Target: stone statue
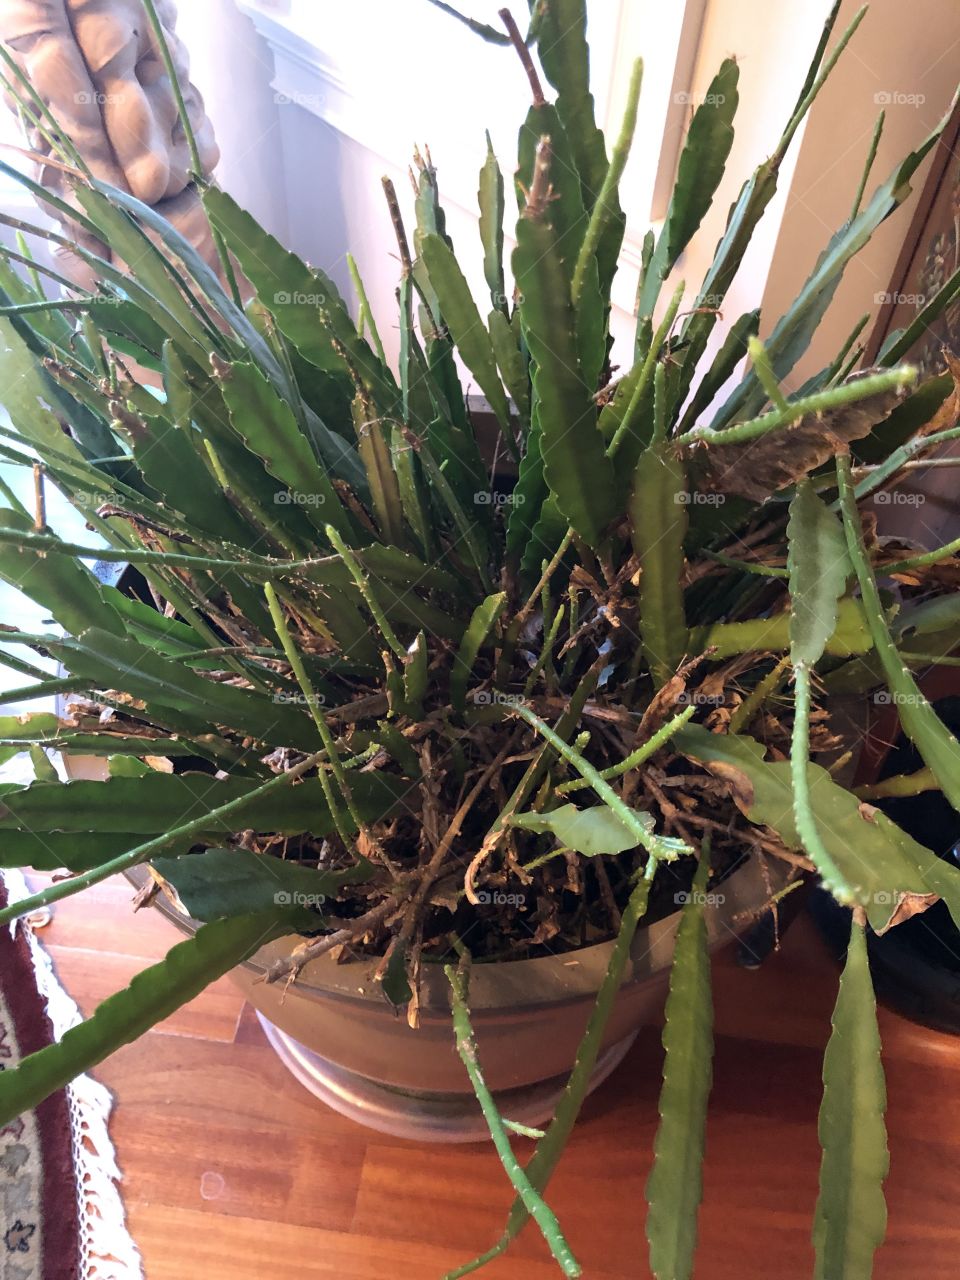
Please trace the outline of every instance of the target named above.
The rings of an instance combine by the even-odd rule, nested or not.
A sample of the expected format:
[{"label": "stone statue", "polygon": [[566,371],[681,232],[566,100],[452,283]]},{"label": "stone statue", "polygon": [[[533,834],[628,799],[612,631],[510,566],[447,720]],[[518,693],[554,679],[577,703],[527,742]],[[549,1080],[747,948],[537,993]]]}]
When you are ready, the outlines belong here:
[{"label": "stone statue", "polygon": [[[212,265],[217,257],[195,190],[190,186],[191,160],[170,80],[141,0],[1,0],[0,5],[0,37],[96,177],[128,191],[166,216],[192,241]],[[220,157],[200,93],[190,82],[188,52],[175,35],[176,11],[174,0],[157,0],[157,5],[199,149],[204,175],[210,174]],[[91,285],[90,269],[75,255],[60,256],[66,274],[85,288]],[[40,166],[40,181],[48,188],[69,199],[65,175],[53,166]],[[50,155],[50,147],[39,131],[32,129],[28,144],[37,153]],[[108,247],[80,239],[81,230],[73,223],[68,231],[85,247],[109,257]]]}]

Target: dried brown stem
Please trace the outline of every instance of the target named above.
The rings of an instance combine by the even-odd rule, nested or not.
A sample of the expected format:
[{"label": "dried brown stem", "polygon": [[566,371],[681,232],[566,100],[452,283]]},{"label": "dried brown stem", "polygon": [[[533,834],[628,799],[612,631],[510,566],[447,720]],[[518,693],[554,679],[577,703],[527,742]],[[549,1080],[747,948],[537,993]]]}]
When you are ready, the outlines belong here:
[{"label": "dried brown stem", "polygon": [[35,498],[35,528],[38,533],[45,533],[47,529],[45,492],[44,483],[45,470],[42,463],[36,462],[33,465],[34,494]]},{"label": "dried brown stem", "polygon": [[300,948],[285,959],[276,962],[262,975],[262,981],[272,984],[289,975],[294,980],[308,962],[327,953],[340,945],[354,941],[385,920],[399,907],[405,890],[409,890],[416,881],[412,881],[403,886],[396,886],[391,894],[362,916],[339,929]]},{"label": "dried brown stem", "polygon": [[402,908],[403,900],[413,890],[414,896],[406,910],[404,921],[393,947],[405,947],[413,933],[431,887],[438,875],[445,858],[467,815],[492,775],[500,766],[514,743],[512,738],[486,768],[454,815],[427,864],[407,880],[394,885],[390,895],[356,920],[350,922],[340,929],[304,946],[285,959],[275,963],[262,977],[265,982],[274,983],[288,975],[293,981],[307,963],[342,944],[352,942]]},{"label": "dried brown stem", "polygon": [[621,925],[621,913],[616,903],[602,854],[592,860],[592,866],[595,871],[603,900],[611,919],[613,933],[618,933]]},{"label": "dried brown stem", "polygon": [[521,216],[533,220],[543,217],[550,202],[553,198],[553,188],[549,178],[552,160],[552,150],[550,137],[544,136],[538,141],[535,154],[531,184],[526,196],[526,203]]},{"label": "dried brown stem", "polygon": [[528,48],[518,27],[509,9],[504,8],[499,11],[499,15],[521,62],[530,84],[534,107],[540,107],[546,104],[541,83]]},{"label": "dried brown stem", "polygon": [[574,531],[568,530],[556,552],[544,568],[540,578],[530,594],[526,602],[515,617],[511,627],[511,632],[515,635],[519,635],[523,625],[539,601],[542,592],[559,566],[571,543]]},{"label": "dried brown stem", "polygon": [[384,176],[382,182],[399,250],[404,275],[409,276],[412,272],[412,263],[402,215],[394,185],[390,177]]}]

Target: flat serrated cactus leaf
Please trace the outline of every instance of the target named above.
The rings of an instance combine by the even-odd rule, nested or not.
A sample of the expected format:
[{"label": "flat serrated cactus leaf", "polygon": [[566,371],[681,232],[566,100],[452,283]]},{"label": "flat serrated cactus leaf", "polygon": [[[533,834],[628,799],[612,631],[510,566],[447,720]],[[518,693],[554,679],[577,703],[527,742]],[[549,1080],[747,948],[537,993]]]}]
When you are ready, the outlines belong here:
[{"label": "flat serrated cactus leaf", "polygon": [[787,528],[790,601],[790,654],[794,678],[794,719],[790,752],[795,823],[805,850],[827,879],[837,880],[843,877],[827,848],[813,808],[809,784],[809,727],[811,708],[812,669],[820,659],[837,626],[838,602],[853,572],[842,523],[817,494],[810,480],[801,481],[791,505]]},{"label": "flat serrated cactus leaf", "polygon": [[656,1280],[690,1280],[697,1238],[697,1217],[702,1194],[702,1165],[708,1100],[712,1082],[713,1019],[707,932],[704,914],[709,866],[703,854],[692,889],[681,915],[671,973],[662,1038],[665,1054],[659,1106],[660,1121],[654,1144],[654,1161],[645,1190],[649,1207],[646,1222],[650,1268]]},{"label": "flat serrated cactus leaf", "polygon": [[[164,347],[164,387],[167,397],[167,415],[189,432],[194,425],[203,444],[197,443],[198,450],[208,445],[214,449],[228,487],[244,495],[245,508],[280,512],[273,500],[278,491],[276,482],[267,471],[261,458],[244,446],[231,421],[227,406],[210,373],[199,371],[188,364],[173,344],[168,342]],[[304,512],[297,506],[291,504],[285,508],[282,520],[287,533],[298,539],[309,539],[312,535],[311,526]]]},{"label": "flat serrated cactus leaf", "polygon": [[686,652],[688,643],[682,584],[684,557],[683,543],[687,527],[687,492],[684,464],[668,443],[650,444],[637,463],[629,509],[632,542],[641,565],[639,629],[647,658],[658,683],[662,684],[674,671]]},{"label": "flat serrated cactus leaf", "polygon": [[531,107],[519,135],[516,181],[520,214],[524,213],[528,194],[534,181],[537,148],[542,138],[549,138],[551,151],[551,181],[550,220],[556,234],[559,261],[568,280],[572,280],[578,254],[587,229],[589,212],[584,200],[575,157],[564,126],[554,105],[547,103]]},{"label": "flat serrated cactus leaf", "polygon": [[874,1252],[882,1242],[886,1231],[886,1207],[882,1187],[889,1165],[885,1123],[886,1095],[875,1001],[863,925],[853,924],[832,1021],[832,1033],[825,1052],[823,1067],[823,1093],[818,1126],[822,1152],[819,1193],[812,1235],[816,1254],[815,1280],[871,1280]]},{"label": "flat serrated cactus leaf", "polygon": [[546,480],[565,519],[593,547],[616,512],[614,472],[598,428],[593,390],[585,383],[577,352],[576,321],[570,300],[569,285],[558,251],[557,238],[546,207],[532,208],[532,199],[518,225],[518,240],[513,259],[514,272],[522,298],[520,309],[524,333],[535,366],[534,383],[539,405],[542,455]]},{"label": "flat serrated cactus leaf", "polygon": [[[44,607],[69,634],[77,635],[91,626],[98,626],[121,638],[125,631],[121,618],[104,598],[101,587],[94,575],[80,562],[60,555],[49,556],[33,550],[6,543],[0,545],[0,577]],[[0,527],[11,530],[34,531],[34,523],[20,512],[0,507]]]},{"label": "flat serrated cactus leaf", "polygon": [[323,908],[325,898],[334,899],[342,886],[368,879],[373,867],[366,859],[340,871],[325,871],[266,854],[258,854],[246,848],[214,848],[199,853],[151,859],[153,869],[175,889],[180,901],[193,919],[206,923],[219,919],[286,907]]},{"label": "flat serrated cactus leaf", "polygon": [[[0,264],[0,290],[4,295],[4,306],[10,306],[43,302],[45,297],[41,290],[25,281],[10,262],[3,260]],[[66,316],[56,311],[32,313],[32,329],[52,346],[68,351],[74,339],[74,327]],[[142,312],[131,304],[126,305],[139,316]],[[118,310],[123,304],[107,305],[103,310],[108,311],[115,305]],[[24,337],[29,341],[31,336],[25,332]],[[161,331],[154,329],[155,335]]]},{"label": "flat serrated cactus leaf", "polygon": [[528,371],[510,322],[502,311],[495,309],[488,314],[488,326],[490,339],[503,382],[514,403],[523,425],[528,425],[530,417],[530,392]]},{"label": "flat serrated cactus leaf", "polygon": [[480,171],[478,188],[479,230],[484,256],[484,274],[494,308],[506,317],[508,310],[504,278],[503,259],[504,240],[503,223],[505,210],[504,179],[488,133],[486,158]]},{"label": "flat serrated cactus leaf", "polygon": [[677,179],[664,229],[667,241],[667,271],[671,269],[698,229],[711,204],[724,172],[734,136],[733,123],[739,100],[738,90],[739,68],[734,58],[726,58],[711,82],[703,101],[695,111],[678,165]]},{"label": "flat serrated cactus leaf", "polygon": [[558,506],[553,494],[547,490],[535,517],[529,528],[527,539],[520,558],[521,578],[524,584],[532,587],[542,572],[544,561],[549,561],[558,549],[568,530],[568,522]]},{"label": "flat serrated cactus leaf", "polygon": [[790,506],[790,515],[787,527],[789,580],[791,603],[790,637],[792,662],[814,665],[820,660],[828,642],[836,630],[839,598],[845,593],[848,580],[853,574],[842,524],[839,518],[818,495],[809,481],[799,486]]},{"label": "flat serrated cactus leaf", "polygon": [[[805,289],[786,315],[782,317],[764,344],[774,376],[779,382],[788,375],[805,351],[831,304],[841,281],[844,264],[831,274],[825,274],[825,264],[830,262],[832,244],[841,242],[844,234],[841,230],[820,255]],[[711,422],[713,428],[718,429],[733,422],[750,418],[762,410],[768,398],[754,370],[750,371],[717,410]],[[859,244],[852,254],[859,250]]]},{"label": "flat serrated cactus leaf", "polygon": [[89,314],[100,332],[111,335],[112,340],[117,349],[134,355],[148,367],[160,368],[161,352],[165,342],[170,341],[164,330],[150,315],[134,302],[128,300],[112,299],[108,302],[90,304]]},{"label": "flat serrated cactus leaf", "polygon": [[44,740],[57,734],[63,729],[63,723],[56,714],[47,712],[33,714],[0,716],[0,742],[6,744],[19,742]]},{"label": "flat serrated cactus leaf", "polygon": [[198,309],[190,304],[172,270],[171,263],[134,219],[113,204],[106,194],[95,186],[77,184],[74,190],[75,199],[97,224],[101,238],[118,260],[128,263],[136,263],[136,281],[147,289],[169,322],[173,324],[183,343],[191,349],[195,356],[202,360],[210,346],[210,337]]},{"label": "flat serrated cactus leaf", "polygon": [[[638,315],[652,316],[662,284],[699,227],[712,202],[723,175],[734,137],[733,121],[737,110],[739,69],[734,59],[725,59],[693,115],[679,160],[676,181],[664,225],[645,274],[638,304]],[[707,299],[702,305],[714,305]]]},{"label": "flat serrated cactus leaf", "polygon": [[769,159],[762,163],[744,185],[730,210],[725,231],[697,295],[701,303],[686,319],[680,330],[680,337],[685,349],[683,391],[687,390],[692,382],[696,368],[705,351],[724,300],[764,213],[776,193],[778,165]]},{"label": "flat serrated cactus leaf", "polygon": [[[608,165],[604,135],[596,124],[594,99],[590,91],[589,50],[586,37],[586,6],[584,0],[551,0],[551,4],[540,6],[537,33],[537,50],[547,78],[557,91],[556,109],[568,138],[576,171],[579,175],[584,207],[590,213],[601,190]],[[625,229],[626,220],[614,195],[612,214],[597,249],[597,258],[601,282],[607,282],[613,277]]]},{"label": "flat serrated cactus leaf", "polygon": [[[742,622],[720,623],[695,630],[691,637],[691,648],[699,653],[712,648],[711,659],[716,660],[753,650],[775,652],[787,651],[790,646],[790,612],[783,612],[768,618],[758,618]],[[859,599],[845,598],[840,600],[837,611],[837,625],[826,643],[826,653],[840,658],[866,654],[872,649],[872,642],[863,607]]]},{"label": "flat serrated cactus leaf", "polygon": [[134,216],[148,231],[153,233],[188,269],[190,276],[240,339],[263,365],[281,372],[267,343],[236,302],[228,296],[217,274],[189,239],[155,208],[127,192],[101,181],[91,184],[111,202]]},{"label": "flat serrated cactus leaf", "polygon": [[602,294],[597,261],[593,257],[587,264],[583,272],[582,287],[576,312],[577,320],[577,346],[583,378],[588,387],[599,387],[602,369],[607,358],[607,305]]},{"label": "flat serrated cactus leaf", "polygon": [[886,660],[878,648],[886,682],[891,691],[901,724],[907,736],[916,746],[925,762],[934,772],[940,787],[955,809],[960,810],[960,744],[955,736],[938,716],[934,708],[922,693],[914,677],[902,663],[898,654]]},{"label": "flat serrated cactus leaf", "polygon": [[74,640],[50,641],[48,647],[69,672],[97,689],[119,689],[143,700],[149,709],[181,714],[189,731],[209,733],[213,724],[224,724],[277,745],[294,743],[307,750],[316,743],[309,718],[300,708],[277,703],[264,693],[215,682],[130,637],[118,637],[101,628],[88,628]]},{"label": "flat serrated cactus leaf", "polygon": [[[120,755],[167,757],[184,757],[196,754],[196,748],[191,742],[173,737],[156,736],[148,733],[140,735],[126,735],[107,732],[100,733],[78,732],[63,728],[61,723],[61,728],[55,732],[45,733],[34,731],[19,740],[20,744],[26,741],[65,754],[83,754],[116,757]],[[17,744],[18,738],[2,735],[0,741],[4,746]]]},{"label": "flat serrated cactus leaf", "polygon": [[[38,832],[5,829],[0,844],[0,868],[30,868],[37,871],[57,872],[64,868],[76,874],[87,872],[103,866],[137,846],[143,836],[132,832],[76,831]],[[191,836],[179,841],[171,841],[167,849],[171,855],[186,853],[193,842]]]},{"label": "flat serrated cactus leaf", "polygon": [[423,715],[423,702],[428,686],[428,673],[429,653],[425,634],[422,630],[408,650],[404,665],[403,677],[404,685],[404,699],[410,715],[419,720]]},{"label": "flat serrated cactus leaf", "polygon": [[[841,903],[863,907],[874,930],[883,931],[889,924],[903,895],[937,895],[943,897],[954,919],[960,921],[960,872],[925,848],[878,810],[863,804],[850,792],[835,782],[825,769],[811,763],[807,766],[812,812],[833,865],[818,868],[826,886]],[[673,738],[678,750],[703,764],[726,782],[737,805],[750,821],[773,828],[791,851],[804,849],[794,816],[794,800],[790,762],[766,762],[762,745],[746,735],[713,734],[701,725],[686,725]]]},{"label": "flat serrated cactus leaf", "polygon": [[66,474],[82,483],[94,487],[99,474],[87,463],[75,442],[64,433],[57,419],[48,406],[39,361],[8,317],[0,317],[0,378],[3,386],[4,406],[19,434],[35,448],[41,457],[46,457],[48,450],[55,450],[66,458]]},{"label": "flat serrated cactus leaf", "polygon": [[749,247],[755,230],[777,191],[779,171],[791,141],[864,14],[861,9],[824,63],[826,44],[832,31],[838,10],[836,3],[824,26],[823,37],[812,59],[800,98],[774,152],[760,164],[741,189],[729,212],[724,233],[698,293],[701,305],[695,308],[682,327],[681,337],[685,350],[680,400],[684,400],[718,317],[725,297]]},{"label": "flat serrated cactus leaf", "polygon": [[[600,805],[581,810],[569,803],[547,813],[527,813],[515,815],[510,818],[511,825],[535,832],[551,832],[561,843],[587,856],[620,853],[637,846],[636,836],[610,806]],[[634,810],[635,817],[644,823],[652,834],[654,828],[654,818],[648,813]]]},{"label": "flat serrated cactus leaf", "polygon": [[420,251],[431,285],[437,296],[441,316],[459,353],[485,396],[504,431],[510,431],[510,415],[506,396],[501,383],[491,340],[465,278],[451,249],[439,235],[429,234],[421,238]]},{"label": "flat serrated cactus leaf", "polygon": [[132,454],[144,481],[160,500],[194,520],[203,530],[238,546],[248,544],[252,535],[251,529],[228,502],[210,471],[203,464],[186,431],[162,415],[144,416],[138,430],[124,432],[128,437]]},{"label": "flat serrated cactus leaf", "polygon": [[488,639],[507,602],[506,592],[499,592],[488,596],[477,606],[463,635],[450,675],[450,696],[452,708],[461,712],[465,709],[467,685],[474,665],[481,649]]},{"label": "flat serrated cactus leaf", "polygon": [[[152,772],[142,778],[116,777],[101,781],[78,780],[53,787],[41,782],[0,792],[0,829],[5,843],[8,833],[43,834],[96,832],[112,834],[133,832],[137,836],[161,835],[216,808],[253,797],[240,807],[238,819],[210,819],[208,835],[234,835],[238,825],[290,835],[310,832],[321,837],[335,830],[320,779],[307,779],[279,794],[253,795],[261,783],[255,778],[212,779],[210,775],[190,772],[176,775]],[[350,782],[356,809],[365,822],[383,821],[401,806],[411,784],[393,774],[378,770],[354,775]]]},{"label": "flat serrated cactus leaf", "polygon": [[273,496],[274,504],[300,494],[312,523],[319,529],[328,522],[349,536],[352,524],[337,495],[327,468],[336,474],[343,460],[348,463],[346,479],[353,480],[356,456],[338,436],[329,435],[333,456],[321,463],[316,458],[292,411],[256,366],[247,362],[239,362],[220,368],[218,379],[233,427],[252,452],[262,459],[266,471],[288,489],[286,496],[278,490]]},{"label": "flat serrated cactus leaf", "polygon": [[[351,413],[357,439],[357,449],[365,471],[373,510],[381,537],[386,545],[397,548],[407,543],[403,522],[403,511],[398,481],[384,424],[378,417],[369,401],[357,394],[352,404]],[[345,525],[345,521],[341,519],[338,524]]]}]

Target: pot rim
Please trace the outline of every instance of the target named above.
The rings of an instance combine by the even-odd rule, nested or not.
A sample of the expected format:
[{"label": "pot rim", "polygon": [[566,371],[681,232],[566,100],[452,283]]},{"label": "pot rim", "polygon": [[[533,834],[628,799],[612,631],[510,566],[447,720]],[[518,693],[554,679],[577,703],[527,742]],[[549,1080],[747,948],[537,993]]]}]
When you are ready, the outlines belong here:
[{"label": "pot rim", "polygon": [[[524,959],[474,963],[471,974],[471,1006],[474,1011],[497,1010],[501,1017],[513,1011],[519,1016],[532,1009],[593,998],[599,989],[614,947],[613,939],[567,952]],[[763,869],[757,856],[749,855],[713,888],[704,912],[711,948],[732,940],[738,935],[737,922],[753,918],[765,901],[786,883],[792,869],[786,862],[771,858]],[[341,961],[326,955],[311,960],[298,977],[295,989],[298,996],[319,1001],[332,1000],[358,1006],[386,1006],[379,984],[372,981],[376,958],[363,957]],[[671,963],[680,910],[637,930],[623,981],[624,986],[662,975]],[[439,964],[424,965],[420,1008],[422,1020],[449,1019],[448,986]],[[254,981],[261,979],[271,964],[286,957],[301,940],[298,935],[286,935],[264,946],[240,966]],[[179,910],[162,894],[153,905],[185,935],[192,935],[201,925]],[[137,888],[142,887],[150,873],[142,865],[124,873]]]}]

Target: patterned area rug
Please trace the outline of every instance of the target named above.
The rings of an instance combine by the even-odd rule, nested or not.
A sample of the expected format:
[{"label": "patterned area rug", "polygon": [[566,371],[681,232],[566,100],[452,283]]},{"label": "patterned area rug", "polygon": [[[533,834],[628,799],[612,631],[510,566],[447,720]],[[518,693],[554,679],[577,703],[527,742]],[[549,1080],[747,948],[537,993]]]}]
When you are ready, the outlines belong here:
[{"label": "patterned area rug", "polygon": [[[139,1254],[126,1229],[117,1183],[119,1173],[106,1128],[112,1102],[108,1091],[87,1076],[0,1130],[0,1280],[143,1280]],[[78,1010],[57,981],[48,956],[36,940],[31,923],[23,922],[12,928],[0,928],[0,1070],[10,1069],[22,1058],[58,1038],[80,1019]],[[0,904],[26,896],[26,886],[18,875],[6,871],[0,879]]]}]

